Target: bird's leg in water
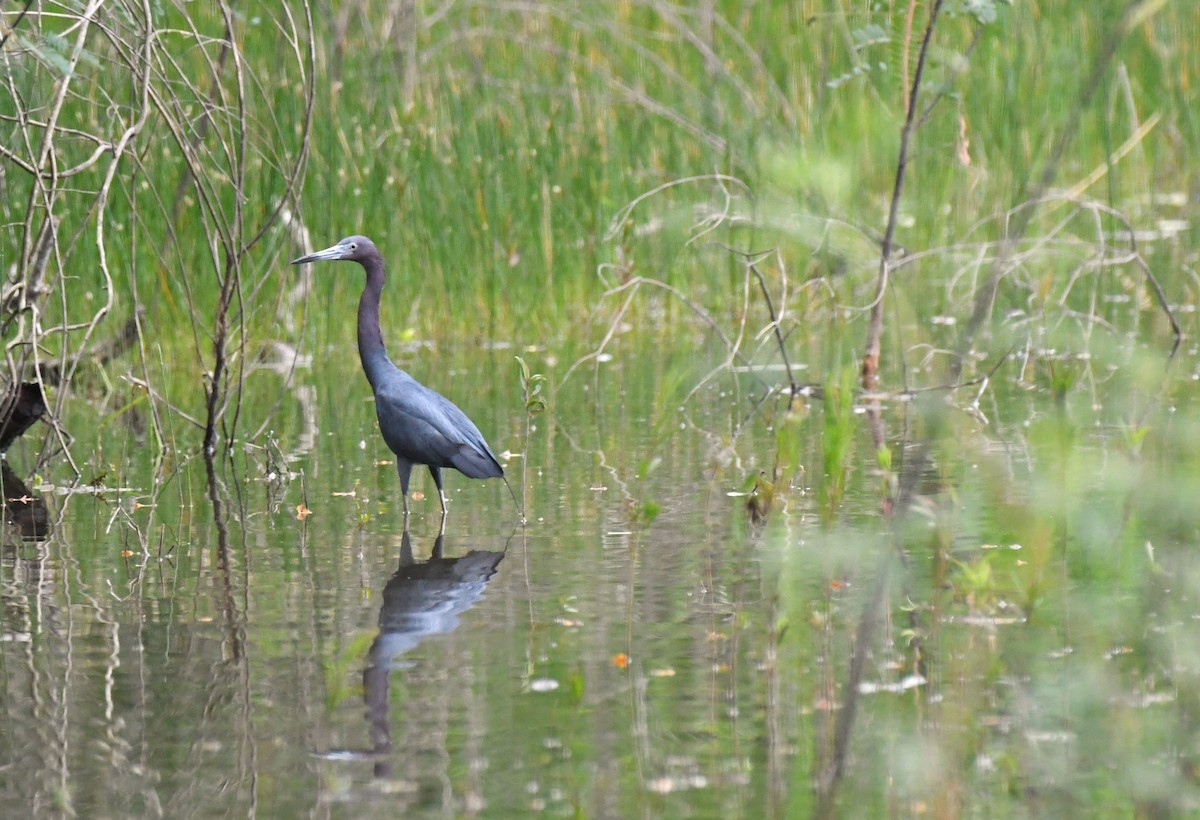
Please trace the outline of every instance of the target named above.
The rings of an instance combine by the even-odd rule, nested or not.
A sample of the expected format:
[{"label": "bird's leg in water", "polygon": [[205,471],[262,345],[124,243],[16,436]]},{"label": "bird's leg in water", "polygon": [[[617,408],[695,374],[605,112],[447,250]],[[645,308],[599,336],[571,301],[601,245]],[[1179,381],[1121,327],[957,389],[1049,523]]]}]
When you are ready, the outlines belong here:
[{"label": "bird's leg in water", "polygon": [[412,465],[410,462],[397,458],[396,464],[402,490],[405,531],[407,529],[409,518],[409,501],[408,496]]},{"label": "bird's leg in water", "polygon": [[443,523],[447,515],[446,501],[443,490],[441,468],[430,466],[429,468],[435,484],[437,488],[441,505]]}]

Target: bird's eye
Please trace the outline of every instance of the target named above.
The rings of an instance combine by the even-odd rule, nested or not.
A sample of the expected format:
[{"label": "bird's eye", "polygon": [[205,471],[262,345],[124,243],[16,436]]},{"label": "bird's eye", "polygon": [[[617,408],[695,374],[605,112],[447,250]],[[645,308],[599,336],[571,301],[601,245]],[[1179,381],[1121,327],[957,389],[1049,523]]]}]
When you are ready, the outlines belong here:
[{"label": "bird's eye", "polygon": [[352,250],[357,250],[357,244],[355,243],[351,243],[350,248]]}]

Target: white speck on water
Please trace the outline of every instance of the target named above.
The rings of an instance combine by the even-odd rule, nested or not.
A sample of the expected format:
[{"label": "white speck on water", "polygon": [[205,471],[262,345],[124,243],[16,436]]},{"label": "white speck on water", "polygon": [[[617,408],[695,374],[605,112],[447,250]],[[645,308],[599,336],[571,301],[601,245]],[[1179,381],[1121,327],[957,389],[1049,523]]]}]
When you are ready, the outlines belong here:
[{"label": "white speck on water", "polygon": [[708,784],[705,776],[700,774],[693,774],[674,777],[668,776],[650,779],[646,784],[646,788],[650,791],[659,794],[668,794],[676,791],[705,788]]}]

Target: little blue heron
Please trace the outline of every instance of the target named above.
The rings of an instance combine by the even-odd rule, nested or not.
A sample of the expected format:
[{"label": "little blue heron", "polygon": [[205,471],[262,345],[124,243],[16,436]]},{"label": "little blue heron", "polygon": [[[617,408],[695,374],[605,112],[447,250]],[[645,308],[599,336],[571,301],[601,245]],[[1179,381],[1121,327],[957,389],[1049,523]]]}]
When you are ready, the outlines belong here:
[{"label": "little blue heron", "polygon": [[386,278],[383,260],[374,243],[368,238],[356,235],[345,238],[332,247],[293,260],[291,264],[338,260],[358,262],[366,272],[366,283],[358,306],[357,333],[361,364],[374,393],[378,422],[385,442],[395,455],[404,501],[405,524],[409,516],[408,491],[412,467],[420,463],[428,467],[438,491],[444,525],[446,508],[441,469],[452,467],[471,478],[504,478],[503,469],[475,424],[455,405],[443,396],[419,383],[410,375],[396,366],[387,356],[380,327],[379,312],[381,294]]}]

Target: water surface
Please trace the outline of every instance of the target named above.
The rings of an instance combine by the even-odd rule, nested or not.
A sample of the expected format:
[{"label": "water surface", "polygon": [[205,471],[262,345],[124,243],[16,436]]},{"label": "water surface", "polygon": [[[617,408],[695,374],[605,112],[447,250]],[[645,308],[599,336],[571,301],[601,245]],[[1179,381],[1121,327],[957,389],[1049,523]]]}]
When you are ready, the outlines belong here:
[{"label": "water surface", "polygon": [[[433,486],[422,473],[409,533],[403,531],[396,478],[367,402],[335,401],[347,388],[302,374],[317,394],[284,410],[269,439],[207,469],[200,458],[156,468],[133,460],[118,485],[65,492],[51,481],[28,490],[46,509],[45,533],[8,528],[2,566],[4,721],[0,783],[5,800],[42,816],[465,816],[804,816],[816,810],[815,787],[837,755],[836,723],[855,700],[839,805],[845,814],[918,814],[992,804],[1002,813],[1067,813],[1105,804],[1194,809],[1196,793],[1187,767],[1194,745],[1197,641],[1194,479],[1162,465],[1168,443],[1189,464],[1195,430],[1164,408],[1144,449],[1132,454],[1123,429],[1004,390],[1003,422],[985,426],[967,413],[927,414],[903,403],[885,408],[889,426],[909,432],[891,437],[897,475],[905,453],[918,471],[913,512],[899,525],[883,517],[880,490],[886,484],[857,415],[847,494],[833,521],[822,514],[824,412],[816,402],[794,418],[803,466],[762,527],[749,523],[745,478],[772,469],[781,415],[748,424],[727,384],[679,409],[662,396],[669,362],[605,364],[525,432],[525,418],[486,393],[461,397],[499,451],[513,452],[507,472],[530,506],[524,529],[504,485],[447,475],[452,510],[441,540]],[[464,362],[446,388],[493,380],[488,361]],[[863,666],[852,683],[852,659],[864,644]]]}]

